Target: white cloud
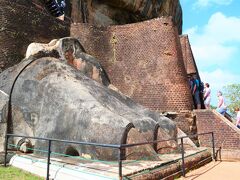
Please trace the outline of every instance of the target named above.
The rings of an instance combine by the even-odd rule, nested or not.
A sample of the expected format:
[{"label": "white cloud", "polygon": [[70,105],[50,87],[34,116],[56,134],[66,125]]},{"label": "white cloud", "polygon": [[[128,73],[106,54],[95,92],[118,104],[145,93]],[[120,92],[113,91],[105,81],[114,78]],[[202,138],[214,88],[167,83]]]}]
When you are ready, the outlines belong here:
[{"label": "white cloud", "polygon": [[195,35],[198,29],[198,26],[194,26],[194,27],[187,29],[184,33],[184,34]]},{"label": "white cloud", "polygon": [[217,41],[221,43],[221,42],[236,41],[240,41],[240,36],[239,32],[240,26],[240,18],[236,17],[227,17],[223,14],[220,12],[216,12],[218,13],[213,14],[209,20],[207,26],[205,26],[204,32],[206,33]]},{"label": "white cloud", "polygon": [[212,91],[211,96],[212,101],[211,102],[212,105],[216,105],[217,103],[217,91],[221,90],[222,91],[224,86],[235,83],[239,83],[240,77],[240,75],[237,75],[225,70],[217,69],[211,72],[204,71],[200,71],[201,80],[205,83],[207,83],[206,82],[210,84],[210,87]]},{"label": "white cloud", "polygon": [[231,4],[233,0],[197,0],[197,1],[194,5],[195,8],[200,7],[205,7],[213,5],[227,5]]},{"label": "white cloud", "polygon": [[216,89],[221,90],[223,86],[224,86],[235,83],[239,83],[240,75],[237,75],[225,70],[219,69],[217,69],[211,72],[204,71],[200,71],[200,75],[203,82],[207,82],[211,84]]},{"label": "white cloud", "polygon": [[210,44],[202,45],[197,45],[193,47],[194,56],[195,56],[197,60],[197,64],[201,67],[199,68],[206,68],[215,65],[224,66],[224,64],[228,63],[229,60],[233,57],[236,52],[237,54],[237,48],[233,46],[226,46],[219,44],[213,44],[214,43]]},{"label": "white cloud", "polygon": [[190,28],[183,33],[189,34],[189,36],[193,51],[195,58],[199,68],[206,68],[215,65],[222,65],[222,67],[231,60],[234,56],[238,54],[240,50],[240,35],[239,31],[240,27],[240,18],[236,17],[228,17],[221,13],[217,12],[211,16],[207,24],[203,28],[196,26]]}]

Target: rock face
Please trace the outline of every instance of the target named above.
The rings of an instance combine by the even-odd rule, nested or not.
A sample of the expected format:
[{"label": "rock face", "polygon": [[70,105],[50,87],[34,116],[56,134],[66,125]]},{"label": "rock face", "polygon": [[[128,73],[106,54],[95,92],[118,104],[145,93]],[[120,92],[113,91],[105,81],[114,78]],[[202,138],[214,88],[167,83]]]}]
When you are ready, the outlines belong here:
[{"label": "rock face", "polygon": [[[72,23],[71,34],[69,28],[69,24],[62,22],[51,16],[39,8],[45,6],[42,0],[20,0],[6,1],[0,0],[2,16],[0,20],[2,31],[0,31],[0,47],[3,53],[0,54],[0,71],[12,66],[19,62],[23,57],[27,47],[32,42],[46,43],[55,38],[59,38],[65,36],[72,36],[78,38],[82,42],[87,53],[100,60],[114,86],[126,95],[132,98],[137,102],[153,110],[168,111],[191,110],[193,104],[190,92],[188,86],[180,49],[180,45],[175,21],[170,18],[161,18],[157,20],[145,21],[141,23],[126,25],[97,28],[86,23],[82,25]],[[177,9],[182,9],[178,0],[146,1],[130,1],[124,0],[112,1],[108,0],[102,1],[94,1],[75,0],[73,1],[67,1],[67,13],[71,10],[72,17],[73,22],[86,22],[97,25],[122,24],[141,21],[155,17],[153,11],[158,9],[161,15],[167,16],[175,13],[174,18],[181,17]],[[91,75],[100,80],[98,69],[93,69]],[[74,60],[74,65],[81,69],[82,65],[82,60]],[[145,6],[150,12],[145,16],[140,15]],[[110,19],[109,23],[100,23],[107,18]],[[136,17],[134,21],[130,21],[132,16]],[[122,16],[115,15],[118,11]],[[141,47],[142,51],[135,51]],[[174,72],[170,76],[168,72]],[[126,18],[124,14],[128,15]],[[83,20],[84,18],[89,20]]]},{"label": "rock face", "polygon": [[27,47],[31,42],[39,42],[46,43],[53,39],[58,38],[69,36],[69,24],[59,21],[47,14],[42,12],[33,5],[26,0],[14,0],[8,1],[4,0],[0,0],[0,12],[1,16],[0,21],[1,26],[0,35],[0,47],[1,51],[0,56],[0,72],[7,68],[12,66],[16,64],[21,61],[24,57]]},{"label": "rock face", "polygon": [[[62,38],[70,35],[69,28],[69,23],[63,22],[53,17],[51,17],[44,7],[44,4],[42,0],[14,0],[8,1],[4,0],[0,0],[1,11],[1,17],[0,22],[1,26],[0,37],[0,47],[2,51],[0,55],[0,72],[7,68],[12,66],[19,62],[24,56],[27,46],[32,42],[37,42],[46,43],[55,38]],[[178,0],[164,0],[160,1],[140,0],[136,0],[132,1],[128,0],[106,0],[102,1],[96,0],[89,1],[85,0],[72,0],[67,1],[66,14],[68,18],[66,18],[66,22],[74,22],[76,23],[81,22],[93,24],[99,26],[106,26],[116,24],[123,24],[132,23],[163,16],[172,16],[176,25],[177,25],[179,34],[181,34],[182,28],[182,12],[180,4]]]},{"label": "rock face", "polygon": [[148,0],[102,0],[104,1],[94,0],[89,1],[85,0],[72,0],[67,8],[72,10],[70,15],[73,21],[73,22],[77,22],[90,23],[90,24],[106,26],[115,24],[125,24],[138,22],[163,16],[172,16],[174,21],[175,25],[177,25],[179,34],[183,33],[182,32],[182,11],[181,6],[179,0],[158,0],[154,1]]},{"label": "rock face", "polygon": [[[115,144],[155,140],[162,138],[163,139],[176,138],[176,126],[171,120],[154,112],[152,112],[137,104],[130,99],[112,90],[88,77],[88,72],[82,71],[69,64],[67,58],[63,55],[75,46],[76,49],[72,56],[78,58],[81,54],[82,58],[85,56],[79,47],[67,38],[60,40],[62,46],[58,46],[50,51],[46,50],[30,56],[18,65],[8,69],[0,74],[0,89],[6,93],[9,94],[12,83],[17,74],[28,64],[28,66],[21,74],[17,80],[12,93],[12,112],[13,119],[11,123],[10,133],[22,134],[34,136],[81,141],[92,142]],[[112,150],[92,147],[86,147],[54,143],[53,146],[53,152],[80,154],[88,155],[94,158],[112,160],[117,158],[117,152]],[[176,141],[169,144],[162,144],[160,148],[156,149],[156,145],[152,146],[148,145],[134,149],[127,150],[124,154],[127,159],[134,159],[139,158],[139,155],[146,156],[150,156],[164,150],[164,148],[177,148]],[[47,149],[47,143],[41,141],[31,142],[38,149]],[[14,139],[13,143],[18,144],[21,139]]]},{"label": "rock face", "polygon": [[[66,6],[65,10],[66,14],[66,21],[71,21],[75,23],[87,23],[99,26],[119,25],[139,22],[159,17],[165,16],[172,16],[174,22],[178,29],[179,34],[183,33],[182,32],[182,11],[181,6],[179,0],[153,0],[155,1],[147,0],[66,0]],[[41,7],[40,10],[45,11],[44,6],[45,6],[43,0],[13,0],[13,1],[23,5],[35,7]]]},{"label": "rock face", "polygon": [[[76,0],[68,1],[66,12],[73,22],[70,33],[69,24],[57,20],[42,9],[44,3],[40,0],[20,0],[6,1],[0,0],[1,10],[1,16],[0,47],[3,52],[0,56],[1,71],[19,62],[20,63],[0,73],[0,107],[1,117],[0,128],[1,132],[5,132],[25,135],[111,144],[125,144],[164,139],[177,138],[177,129],[174,123],[170,120],[137,104],[129,98],[110,89],[112,87],[111,80],[126,92],[123,93],[137,98],[143,105],[157,105],[151,109],[168,106],[165,110],[172,110],[173,105],[178,110],[191,109],[191,101],[187,88],[186,73],[182,59],[178,36],[181,32],[182,16],[181,7],[178,0],[170,0],[154,1],[144,0],[136,1],[120,0],[112,1],[108,0],[98,1]],[[51,151],[106,160],[116,160],[118,152],[110,149],[54,143]],[[125,159],[140,159],[147,156],[155,161],[160,159],[154,155],[177,148],[177,141],[162,143],[126,149],[123,154]],[[47,142],[35,141],[26,142],[20,138],[13,138],[12,143],[19,145],[23,151],[27,151],[27,147],[34,145],[35,149],[47,150]],[[12,119],[6,120],[8,96],[12,87],[15,77],[21,72],[13,88],[11,105],[12,109]],[[114,24],[123,24],[137,22],[161,16],[170,16],[174,18],[162,18],[130,25],[105,27]],[[72,35],[83,42],[84,49],[76,39],[68,38],[52,41],[48,44],[44,44],[52,39]],[[29,43],[38,42],[31,44],[27,51],[27,57],[21,61]],[[90,24],[105,26],[100,28],[95,27]],[[103,67],[111,77],[109,79]],[[175,72],[169,75],[169,69]],[[74,24],[82,21],[82,24]],[[138,49],[144,49],[141,53]]]},{"label": "rock face", "polygon": [[6,108],[6,104],[7,104],[9,98],[8,94],[7,94],[1,90],[0,91],[0,152],[4,151],[4,147],[5,137],[6,130],[7,126],[6,128],[6,123],[4,119],[4,115],[5,117],[3,110],[4,109]]},{"label": "rock face", "polygon": [[67,63],[82,72],[87,76],[97,81],[106,86],[109,86],[110,82],[109,78],[100,64],[97,59],[87,54],[86,53],[84,49],[77,39],[72,38],[68,37],[70,38],[63,38],[59,40],[56,39],[47,44],[37,43],[33,43],[28,46],[26,54],[26,58],[37,54],[40,52],[48,54],[52,52],[53,53],[57,53],[62,59],[66,59]]}]

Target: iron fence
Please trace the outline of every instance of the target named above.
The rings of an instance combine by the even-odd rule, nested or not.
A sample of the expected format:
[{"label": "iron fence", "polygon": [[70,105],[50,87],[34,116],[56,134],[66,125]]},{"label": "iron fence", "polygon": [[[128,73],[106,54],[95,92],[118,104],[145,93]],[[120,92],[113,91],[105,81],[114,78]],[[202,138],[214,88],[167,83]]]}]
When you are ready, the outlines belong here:
[{"label": "iron fence", "polygon": [[27,139],[41,140],[46,141],[48,142],[47,159],[47,170],[46,179],[49,180],[49,175],[51,160],[51,152],[52,142],[57,142],[70,144],[74,144],[86,146],[90,146],[106,148],[117,149],[118,151],[118,176],[120,180],[124,179],[123,178],[123,174],[122,170],[123,166],[123,159],[124,161],[123,153],[127,148],[146,145],[154,144],[162,142],[173,141],[178,141],[180,138],[181,146],[181,168],[182,176],[186,177],[185,176],[186,172],[185,164],[185,160],[184,143],[183,139],[185,138],[189,138],[194,137],[206,135],[211,135],[212,149],[212,160],[216,160],[215,150],[214,133],[212,132],[205,132],[207,133],[202,133],[191,135],[175,138],[164,140],[158,140],[154,141],[137,143],[129,144],[104,144],[98,143],[84,142],[74,141],[64,140],[49,138],[45,138],[26,136],[22,135],[10,134],[6,134],[5,139],[5,151],[4,164],[5,168],[7,166],[7,162],[8,146],[8,141],[10,137],[29,138]]}]

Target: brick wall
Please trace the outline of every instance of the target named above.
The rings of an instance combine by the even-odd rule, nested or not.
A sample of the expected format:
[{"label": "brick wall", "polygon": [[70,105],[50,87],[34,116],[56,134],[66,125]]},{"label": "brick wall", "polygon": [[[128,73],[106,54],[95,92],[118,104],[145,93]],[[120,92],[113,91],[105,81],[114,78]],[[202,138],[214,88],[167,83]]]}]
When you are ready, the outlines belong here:
[{"label": "brick wall", "polygon": [[71,36],[78,38],[81,42],[88,53],[98,58],[105,69],[113,85],[115,85],[121,92],[135,100],[137,102],[153,110],[168,111],[192,110],[192,98],[190,93],[186,75],[186,71],[184,66],[180,42],[176,27],[174,26],[171,18],[160,18],[145,22],[118,26],[111,26],[107,28],[98,28],[85,24],[72,24],[71,31]]},{"label": "brick wall", "polygon": [[[230,122],[224,117],[217,113],[216,111],[212,110],[195,110],[197,121],[197,125],[198,133],[207,132],[213,131],[214,133],[216,146],[217,148],[222,147],[222,149],[225,149],[240,150],[240,129],[238,129],[235,125]],[[211,136],[199,136],[200,145],[202,146],[206,146],[211,147]]]},{"label": "brick wall", "polygon": [[[181,112],[177,114],[175,118],[171,118],[176,124],[178,128],[179,128],[187,135],[192,135],[197,133],[196,118],[195,114],[191,111],[187,112]],[[196,137],[190,137],[191,140],[196,144],[198,144],[198,138]]]},{"label": "brick wall", "polygon": [[180,36],[180,41],[182,49],[184,64],[187,74],[197,73],[197,69],[194,57],[192,51],[188,36],[187,35],[184,35]]},{"label": "brick wall", "polygon": [[192,120],[186,116],[188,115],[184,113],[181,113],[177,115],[176,118],[172,119],[176,124],[178,128],[179,128],[185,133],[188,135],[191,135],[192,133],[190,129],[190,126],[192,126]]}]

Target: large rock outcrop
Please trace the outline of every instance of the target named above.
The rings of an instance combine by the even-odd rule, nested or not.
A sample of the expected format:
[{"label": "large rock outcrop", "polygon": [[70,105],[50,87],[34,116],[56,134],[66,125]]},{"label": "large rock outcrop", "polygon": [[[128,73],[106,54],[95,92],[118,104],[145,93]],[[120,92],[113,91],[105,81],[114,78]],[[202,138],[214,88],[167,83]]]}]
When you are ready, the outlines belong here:
[{"label": "large rock outcrop", "polygon": [[[172,16],[175,25],[177,25],[179,34],[183,33],[182,32],[182,11],[181,6],[179,0],[153,0],[155,1],[147,0],[87,0],[66,0],[66,6],[65,10],[66,14],[66,21],[70,21],[76,23],[86,23],[93,24],[99,26],[105,26],[121,24],[126,24],[138,22],[164,16]],[[45,0],[11,0],[13,1],[26,6],[38,7],[42,11],[46,12],[44,1]]]},{"label": "large rock outcrop", "polygon": [[66,22],[62,22],[51,16],[44,7],[45,5],[43,0],[14,0],[8,1],[4,0],[0,0],[1,10],[0,8],[1,17],[0,22],[1,26],[0,37],[0,46],[1,50],[0,57],[0,72],[7,68],[19,63],[23,57],[27,47],[32,42],[36,42],[47,43],[52,39],[65,37],[70,35],[69,28],[70,21],[76,23],[80,22],[92,24],[99,26],[106,26],[116,24],[123,24],[132,23],[163,16],[172,16],[176,25],[177,25],[179,34],[181,34],[182,28],[182,13],[181,6],[178,0],[164,0],[158,1],[140,0],[129,1],[131,0],[103,0],[105,1],[93,0],[89,1],[85,0],[73,0],[67,1],[66,12]]},{"label": "large rock outcrop", "polygon": [[90,23],[90,24],[106,26],[115,24],[127,24],[132,23],[139,22],[163,16],[172,16],[174,22],[176,26],[177,24],[179,34],[183,33],[182,32],[182,11],[181,6],[179,0],[157,0],[153,1],[147,0],[105,0],[101,1],[97,0],[93,0],[89,1],[85,0],[72,0],[67,8],[71,10],[71,17],[73,22],[77,22]]},{"label": "large rock outcrop", "polygon": [[[12,96],[12,122],[7,122],[11,127],[7,129],[12,133],[43,137],[81,141],[92,142],[115,144],[148,141],[162,139],[176,138],[176,126],[172,121],[135,103],[131,99],[116,92],[96,81],[89,75],[89,71],[78,69],[70,64],[64,54],[69,51],[72,47],[75,47],[72,56],[76,59],[82,58],[82,60],[87,62],[94,67],[94,63],[89,62],[87,56],[81,49],[80,43],[73,39],[69,38],[65,38],[55,43],[59,45],[50,50],[46,48],[37,53],[32,52],[29,58],[25,59],[18,65],[8,69],[0,74],[0,90],[4,93],[9,94],[13,81],[19,72],[28,64],[27,68],[20,74],[14,86]],[[67,153],[74,151],[68,149],[74,149],[80,154],[88,154],[93,158],[112,160],[117,158],[117,152],[109,149],[101,149],[93,147],[72,146],[54,143],[52,151],[56,152]],[[161,143],[161,146],[155,144],[152,146],[148,145],[141,147],[128,149],[125,153],[126,159],[136,159],[142,156],[151,156],[154,154],[163,152],[167,149],[178,148],[175,141],[168,143]],[[35,144],[35,148],[42,149],[47,148],[47,142],[37,141],[30,143]],[[18,144],[21,139],[15,138],[12,143]],[[158,159],[157,156],[151,159]],[[6,115],[6,108],[4,111]]]},{"label": "large rock outcrop", "polygon": [[9,1],[5,0],[0,0],[0,16],[1,14],[0,23],[0,47],[1,51],[0,56],[0,72],[7,68],[12,66],[16,64],[21,61],[24,57],[27,48],[30,43],[35,42],[39,42],[46,43],[53,39],[62,37],[69,36],[69,24],[56,19],[36,8],[36,6],[25,0],[13,0]]}]

